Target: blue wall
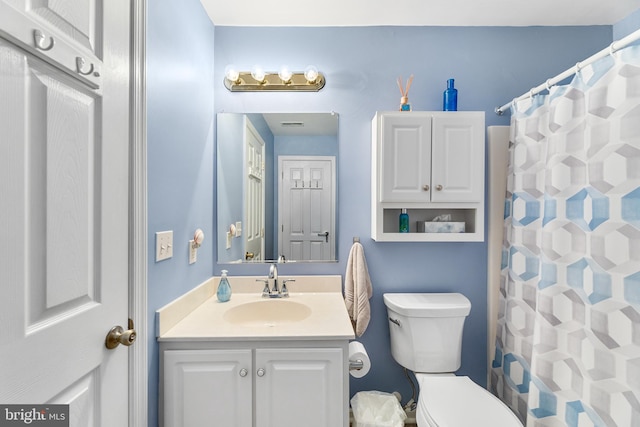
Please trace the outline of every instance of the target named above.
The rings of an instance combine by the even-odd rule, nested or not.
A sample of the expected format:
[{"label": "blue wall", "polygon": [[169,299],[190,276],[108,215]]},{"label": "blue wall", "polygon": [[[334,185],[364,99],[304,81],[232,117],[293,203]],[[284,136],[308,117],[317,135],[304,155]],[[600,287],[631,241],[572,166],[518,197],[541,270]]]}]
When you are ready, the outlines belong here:
[{"label": "blue wall", "polygon": [[613,26],[613,41],[618,40],[626,36],[639,29],[640,29],[640,9],[639,9],[628,16],[624,19],[620,21]]},{"label": "blue wall", "polygon": [[[214,254],[212,243],[217,240],[213,222],[214,143],[213,74],[214,57],[213,52],[214,28],[198,0],[148,0],[147,46],[148,218],[148,312],[149,380],[149,427],[157,427],[158,395],[158,351],[154,327],[155,310],[186,292],[212,275]],[[171,259],[155,263],[155,231],[174,230],[174,255]],[[197,227],[205,232],[205,242],[198,252],[198,263],[188,265],[188,240],[192,238]]]},{"label": "blue wall", "polygon": [[[499,117],[493,113],[494,108],[525,92],[610,44],[612,40],[612,27],[448,28],[412,27],[304,28],[242,28],[217,26],[215,32],[216,72],[214,93],[216,111],[282,112],[287,111],[325,112],[336,111],[340,116],[338,186],[339,263],[307,266],[286,264],[280,268],[281,274],[313,273],[344,274],[347,256],[354,236],[359,236],[364,246],[374,289],[371,323],[361,340],[369,351],[373,368],[369,375],[361,379],[351,379],[351,394],[363,390],[401,391],[406,400],[412,394],[400,367],[391,358],[386,313],[382,298],[384,292],[418,292],[459,291],[468,296],[473,303],[471,315],[466,323],[461,373],[470,375],[479,384],[486,384],[487,297],[486,292],[486,245],[481,243],[376,243],[370,239],[370,196],[371,120],[376,110],[396,110],[400,99],[396,77],[415,76],[409,95],[414,110],[439,110],[447,78],[454,77],[459,91],[458,109],[486,111],[487,125],[508,124],[509,116]],[[297,70],[314,63],[327,77],[326,87],[317,93],[231,93],[222,86],[224,67],[232,63],[243,69],[250,69],[255,63],[276,71],[284,63]],[[266,266],[229,265],[230,274],[266,274]]]},{"label": "blue wall", "polygon": [[[362,340],[370,352],[374,369],[366,378],[351,381],[351,393],[364,389],[400,390],[405,398],[411,394],[400,367],[391,359],[382,293],[390,291],[461,291],[473,301],[472,317],[466,323],[462,372],[484,385],[486,373],[486,245],[482,243],[401,244],[370,241],[370,121],[376,110],[395,110],[400,100],[395,78],[416,75],[409,96],[415,110],[439,110],[446,79],[453,76],[460,91],[459,109],[487,111],[487,125],[508,124],[509,118],[496,116],[492,110],[612,43],[612,31],[621,35],[640,27],[638,12],[613,27],[445,28],[415,27],[301,28],[215,28],[197,0],[149,0],[147,46],[148,169],[149,321],[149,427],[157,426],[158,348],[153,335],[154,311],[223,269],[213,261],[217,258],[215,221],[214,116],[217,111],[281,112],[285,111],[338,112],[340,116],[338,222],[340,226],[339,263],[282,266],[281,274],[344,274],[346,259],[353,236],[361,236],[375,289],[372,304],[373,318]],[[327,77],[327,85],[320,93],[229,93],[222,85],[224,67],[231,62],[247,69],[258,63],[272,70],[285,63],[296,70],[315,63]],[[174,258],[158,263],[154,261],[155,231],[174,230]],[[195,265],[187,265],[187,242],[198,226],[207,234]],[[227,265],[231,275],[248,274],[264,275],[268,271],[265,265]]]}]

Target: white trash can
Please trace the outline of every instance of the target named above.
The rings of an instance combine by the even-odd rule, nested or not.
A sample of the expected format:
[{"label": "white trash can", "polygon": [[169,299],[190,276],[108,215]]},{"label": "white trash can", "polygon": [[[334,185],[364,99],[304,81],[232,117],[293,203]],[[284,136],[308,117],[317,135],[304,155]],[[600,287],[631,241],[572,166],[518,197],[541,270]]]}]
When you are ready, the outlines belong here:
[{"label": "white trash can", "polygon": [[404,427],[404,421],[406,418],[406,414],[395,395],[377,391],[362,391],[355,394],[351,400],[351,405],[355,422],[354,427]]}]

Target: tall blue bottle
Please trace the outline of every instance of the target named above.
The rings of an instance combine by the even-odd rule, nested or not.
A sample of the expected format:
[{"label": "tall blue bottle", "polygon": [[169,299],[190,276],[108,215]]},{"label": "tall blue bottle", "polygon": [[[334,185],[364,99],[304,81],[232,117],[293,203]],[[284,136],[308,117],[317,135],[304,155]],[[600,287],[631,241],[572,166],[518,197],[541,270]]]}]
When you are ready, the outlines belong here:
[{"label": "tall blue bottle", "polygon": [[458,91],[454,87],[454,79],[448,79],[447,84],[447,88],[443,94],[443,111],[457,111],[457,97]]}]

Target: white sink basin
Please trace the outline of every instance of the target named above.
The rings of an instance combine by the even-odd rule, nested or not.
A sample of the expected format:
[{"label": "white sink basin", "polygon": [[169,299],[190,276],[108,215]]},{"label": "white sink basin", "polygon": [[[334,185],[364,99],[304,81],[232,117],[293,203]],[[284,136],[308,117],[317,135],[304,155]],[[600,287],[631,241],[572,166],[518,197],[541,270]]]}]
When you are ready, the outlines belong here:
[{"label": "white sink basin", "polygon": [[275,326],[279,324],[299,322],[309,317],[312,312],[311,308],[305,304],[283,299],[267,299],[258,301],[247,302],[231,308],[224,313],[223,317],[225,321],[233,324],[247,326]]}]

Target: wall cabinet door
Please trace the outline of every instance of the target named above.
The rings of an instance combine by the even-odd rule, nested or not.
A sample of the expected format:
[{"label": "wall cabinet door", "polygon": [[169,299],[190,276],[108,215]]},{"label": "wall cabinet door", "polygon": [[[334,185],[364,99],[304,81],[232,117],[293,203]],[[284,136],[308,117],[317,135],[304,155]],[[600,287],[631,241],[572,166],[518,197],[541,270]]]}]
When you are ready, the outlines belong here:
[{"label": "wall cabinet door", "polygon": [[380,186],[380,202],[424,202],[430,200],[431,160],[431,134],[432,124],[430,115],[419,113],[391,113],[380,116],[380,130],[381,138],[379,174]]},{"label": "wall cabinet door", "polygon": [[390,113],[381,116],[380,179],[380,202],[478,202],[482,197],[484,153],[484,146],[482,142],[484,127],[483,118],[476,113]]},{"label": "wall cabinet door", "polygon": [[318,348],[316,349],[257,349],[255,354],[256,362],[256,427],[326,427],[344,425],[343,378],[344,372],[342,348]]},{"label": "wall cabinet door", "polygon": [[431,202],[482,202],[484,181],[484,143],[483,145],[484,118],[476,113],[466,113],[459,113],[433,116],[432,135]]},{"label": "wall cabinet door", "polygon": [[251,350],[170,350],[164,352],[164,427],[201,427],[207,425],[245,427],[252,427],[252,390],[253,382]]}]

